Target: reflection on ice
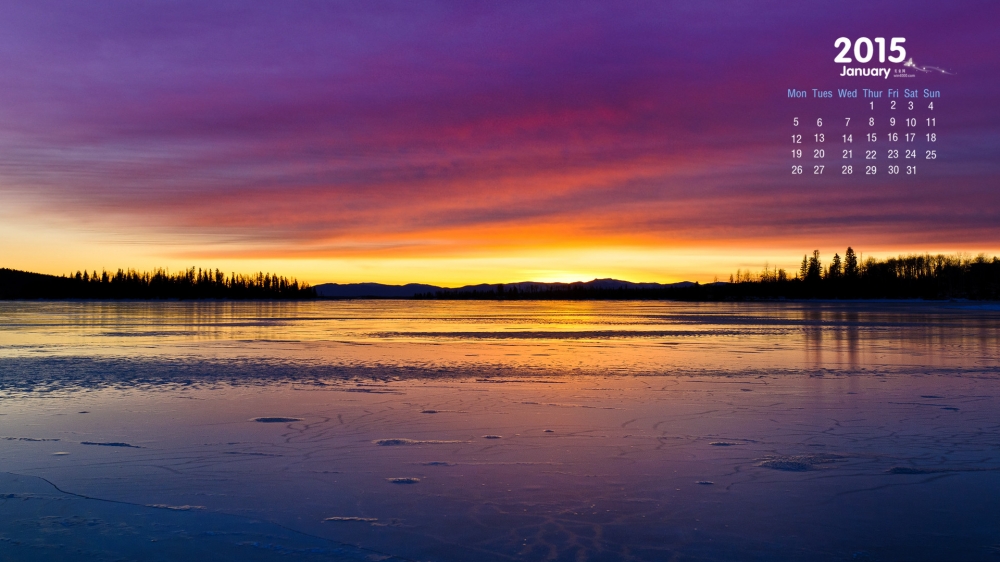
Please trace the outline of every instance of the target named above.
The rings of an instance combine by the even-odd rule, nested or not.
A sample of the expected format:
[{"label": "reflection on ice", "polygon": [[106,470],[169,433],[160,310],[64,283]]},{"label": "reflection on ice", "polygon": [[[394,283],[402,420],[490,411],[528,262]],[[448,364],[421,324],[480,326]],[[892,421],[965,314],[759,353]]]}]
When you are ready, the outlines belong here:
[{"label": "reflection on ice", "polygon": [[764,467],[779,470],[799,472],[820,468],[827,463],[832,463],[839,459],[845,458],[841,455],[831,454],[820,454],[816,455],[795,455],[789,456],[783,455],[773,456],[769,456],[756,463],[756,466]]}]

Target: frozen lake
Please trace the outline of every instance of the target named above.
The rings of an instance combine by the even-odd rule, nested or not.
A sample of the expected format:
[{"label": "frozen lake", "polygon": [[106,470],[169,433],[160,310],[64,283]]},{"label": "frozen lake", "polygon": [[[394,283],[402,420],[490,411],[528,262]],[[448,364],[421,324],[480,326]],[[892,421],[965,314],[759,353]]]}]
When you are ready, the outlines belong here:
[{"label": "frozen lake", "polygon": [[0,560],[168,560],[182,557],[257,560],[998,560],[1000,549],[1000,306],[964,303],[823,303],[709,304],[630,302],[501,302],[326,301],[297,303],[0,303]]}]

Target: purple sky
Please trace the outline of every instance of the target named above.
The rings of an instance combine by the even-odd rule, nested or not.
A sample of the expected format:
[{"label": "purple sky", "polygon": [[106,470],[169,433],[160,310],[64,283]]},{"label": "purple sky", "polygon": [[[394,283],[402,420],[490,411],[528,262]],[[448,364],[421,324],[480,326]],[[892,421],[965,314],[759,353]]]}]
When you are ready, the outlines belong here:
[{"label": "purple sky", "polygon": [[[638,262],[668,248],[679,254],[645,273],[663,279],[709,274],[680,256],[715,248],[717,265],[737,267],[745,247],[783,260],[814,247],[841,249],[848,244],[878,252],[921,250],[1000,251],[1000,24],[1000,2],[513,3],[130,2],[5,2],[0,7],[0,203],[3,265],[60,272],[76,267],[123,267],[119,255],[151,263],[232,260],[307,260],[337,264],[305,268],[318,280],[338,280],[338,271],[350,270],[352,280],[384,280],[391,260],[496,260],[456,281],[506,280],[503,271],[531,272],[517,261],[593,249],[627,248]],[[919,178],[794,178],[787,174],[791,115],[828,106],[786,99],[787,87],[933,87],[941,90],[939,161],[922,164]],[[909,56],[956,73],[905,79],[840,79],[833,41],[838,37],[905,37]],[[74,246],[99,264],[61,265],[40,259]],[[637,270],[594,267],[562,266],[568,275],[595,276]],[[832,119],[859,106],[833,102]],[[411,280],[449,281],[415,269]]]}]

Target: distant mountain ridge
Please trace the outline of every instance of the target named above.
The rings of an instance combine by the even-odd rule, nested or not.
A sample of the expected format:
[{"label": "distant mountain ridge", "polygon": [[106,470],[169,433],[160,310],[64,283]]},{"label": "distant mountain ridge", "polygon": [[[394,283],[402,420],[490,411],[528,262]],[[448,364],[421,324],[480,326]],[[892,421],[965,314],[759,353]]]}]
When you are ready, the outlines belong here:
[{"label": "distant mountain ridge", "polygon": [[682,288],[691,286],[696,284],[688,281],[668,284],[654,283],[642,283],[606,278],[582,282],[563,283],[559,282],[537,282],[529,281],[512,283],[471,285],[455,288],[448,288],[424,284],[391,285],[376,283],[353,283],[349,284],[327,283],[314,286],[318,296],[328,298],[410,298],[420,295],[443,293],[497,293],[499,288],[504,292],[533,293],[555,291],[588,290],[592,291],[625,290],[649,290]]}]

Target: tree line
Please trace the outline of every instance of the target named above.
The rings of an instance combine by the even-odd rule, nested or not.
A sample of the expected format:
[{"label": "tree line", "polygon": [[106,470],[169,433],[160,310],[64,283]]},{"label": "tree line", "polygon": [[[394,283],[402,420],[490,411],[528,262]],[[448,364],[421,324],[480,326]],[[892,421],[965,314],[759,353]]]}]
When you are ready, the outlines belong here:
[{"label": "tree line", "polygon": [[[638,288],[624,287],[613,289],[574,286],[558,289],[549,286],[544,290],[519,290],[514,286],[499,285],[466,291],[449,290],[423,294],[416,297],[426,299],[549,300],[605,300],[662,299],[694,301],[793,299],[943,299],[1000,300],[1000,258],[985,256],[914,254],[883,259],[861,258],[849,246],[842,257],[837,253],[825,264],[818,250],[803,256],[799,269],[791,274],[783,269],[766,265],[757,272],[739,270],[726,282],[657,288]],[[78,271],[69,275],[55,276],[0,268],[0,299],[316,299],[316,291],[306,283],[269,273],[239,274],[192,267],[176,273],[163,269],[146,272],[119,269],[115,273]]]},{"label": "tree line", "polygon": [[161,268],[151,271],[138,271],[133,269],[96,272],[78,271],[69,275],[54,276],[0,268],[0,299],[138,299],[142,300],[165,299],[303,299],[316,297],[315,290],[306,283],[272,273],[238,274],[234,272],[227,275],[221,271],[193,267],[174,273]]},{"label": "tree line", "polygon": [[791,278],[784,269],[765,268],[757,273],[737,271],[731,278],[728,293],[735,297],[786,298],[901,299],[902,298],[996,300],[1000,299],[1000,258],[980,254],[976,256],[915,254],[879,259],[871,257],[862,260],[849,246],[842,257],[836,252],[828,264],[823,264],[819,250],[804,255],[798,271]]}]

